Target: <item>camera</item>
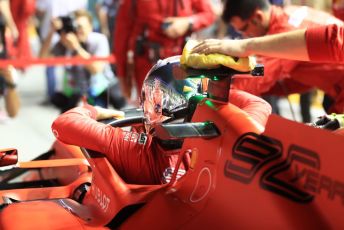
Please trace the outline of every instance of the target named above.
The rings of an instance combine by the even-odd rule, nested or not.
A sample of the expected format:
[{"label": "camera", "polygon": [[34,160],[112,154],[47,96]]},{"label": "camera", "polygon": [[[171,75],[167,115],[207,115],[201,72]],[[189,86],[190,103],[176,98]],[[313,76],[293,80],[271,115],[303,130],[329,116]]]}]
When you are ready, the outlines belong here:
[{"label": "camera", "polygon": [[63,32],[66,33],[71,33],[69,32],[75,33],[76,31],[76,24],[74,18],[75,17],[69,16],[62,16],[58,19],[61,20],[62,24],[62,28],[56,31],[60,34]]}]

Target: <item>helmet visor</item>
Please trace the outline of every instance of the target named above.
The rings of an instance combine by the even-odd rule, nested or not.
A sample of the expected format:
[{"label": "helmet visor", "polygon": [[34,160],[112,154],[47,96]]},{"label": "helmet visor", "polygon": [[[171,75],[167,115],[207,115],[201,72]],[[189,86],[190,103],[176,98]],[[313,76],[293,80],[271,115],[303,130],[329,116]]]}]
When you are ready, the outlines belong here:
[{"label": "helmet visor", "polygon": [[163,121],[173,113],[173,111],[185,108],[188,106],[188,102],[190,97],[200,92],[200,79],[195,78],[191,79],[183,79],[179,80],[175,75],[175,69],[180,68],[179,59],[166,59],[157,63],[147,75],[143,85],[141,96],[141,100],[146,120],[146,124],[150,124]]}]

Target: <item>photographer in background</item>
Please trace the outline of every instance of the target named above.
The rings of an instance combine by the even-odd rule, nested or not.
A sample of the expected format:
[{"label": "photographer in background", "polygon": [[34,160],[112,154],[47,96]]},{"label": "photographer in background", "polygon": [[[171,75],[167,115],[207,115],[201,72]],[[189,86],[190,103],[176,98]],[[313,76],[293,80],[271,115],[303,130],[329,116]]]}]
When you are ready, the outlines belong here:
[{"label": "photographer in background", "polygon": [[[90,104],[103,107],[107,107],[108,98],[110,98],[113,105],[117,110],[125,105],[125,99],[120,95],[119,87],[116,83],[117,80],[114,75],[109,64],[104,62],[97,61],[87,65],[65,66],[65,74],[63,82],[63,91],[55,93],[52,98],[52,103],[61,109],[61,113],[78,105],[82,96],[86,95]],[[40,57],[57,56],[78,56],[87,59],[93,56],[102,57],[106,57],[110,54],[108,41],[105,35],[96,32],[92,32],[92,17],[86,10],[77,10],[69,17],[60,17],[52,20],[52,26],[48,35],[42,46],[40,53]],[[51,46],[53,36],[57,31],[60,36],[59,42]],[[111,91],[111,95],[107,94]]]}]

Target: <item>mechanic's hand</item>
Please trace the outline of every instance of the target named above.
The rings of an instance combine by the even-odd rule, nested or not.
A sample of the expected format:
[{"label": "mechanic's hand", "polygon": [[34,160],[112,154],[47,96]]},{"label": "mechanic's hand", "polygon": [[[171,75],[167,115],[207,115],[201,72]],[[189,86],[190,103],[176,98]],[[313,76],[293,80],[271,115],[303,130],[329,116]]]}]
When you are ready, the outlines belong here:
[{"label": "mechanic's hand", "polygon": [[189,18],[187,17],[169,17],[165,19],[163,23],[167,23],[170,24],[164,31],[163,30],[164,34],[170,38],[174,39],[185,35],[188,31],[189,27]]},{"label": "mechanic's hand", "polygon": [[123,118],[125,114],[124,113],[124,112],[118,110],[102,108],[102,107],[95,106],[95,108],[97,111],[97,115],[96,120],[100,120],[112,118]]},{"label": "mechanic's hand", "polygon": [[235,57],[246,57],[250,55],[246,51],[247,39],[237,40],[223,39],[225,40],[215,39],[207,39],[203,41],[202,41],[191,50],[191,53],[210,54],[217,53]]},{"label": "mechanic's hand", "polygon": [[68,49],[72,50],[76,50],[80,49],[81,45],[75,33],[66,33],[68,34],[62,33],[61,36],[61,43]]}]

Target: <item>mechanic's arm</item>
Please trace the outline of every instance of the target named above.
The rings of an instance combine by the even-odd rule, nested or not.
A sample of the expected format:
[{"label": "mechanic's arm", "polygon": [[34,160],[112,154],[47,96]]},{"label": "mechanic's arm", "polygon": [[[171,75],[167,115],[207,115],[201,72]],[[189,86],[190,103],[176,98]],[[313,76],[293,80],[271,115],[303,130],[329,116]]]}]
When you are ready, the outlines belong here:
[{"label": "mechanic's arm", "polygon": [[53,132],[56,138],[61,141],[65,143],[79,146],[91,149],[97,151],[105,153],[109,152],[109,147],[115,135],[119,135],[120,129],[116,129],[108,125],[103,124],[96,121],[96,120],[108,118],[113,117],[121,117],[124,115],[122,111],[110,110],[98,107],[94,107],[89,105],[85,105],[85,106],[72,109],[66,112],[61,115],[53,122],[52,127]]},{"label": "mechanic's arm", "polygon": [[287,59],[292,59],[297,60],[308,61],[309,59],[306,43],[305,34],[306,30],[298,30],[289,32],[266,36],[239,40],[230,40],[208,39],[203,41],[199,44],[193,48],[192,53],[203,53],[207,54],[214,53],[219,53],[231,56],[242,57],[246,57],[252,55],[258,55],[275,57]]},{"label": "mechanic's arm", "polygon": [[4,97],[5,101],[5,107],[7,112],[10,117],[15,117],[17,114],[19,110],[20,106],[20,99],[15,87],[16,87],[14,80],[15,69],[11,66],[10,66],[5,69],[0,70],[0,74],[5,80],[5,82],[6,88]]},{"label": "mechanic's arm", "polygon": [[248,55],[254,54],[277,57],[287,59],[291,59],[305,61],[310,61],[334,63],[344,63],[344,27],[334,24],[316,27],[311,27],[306,30],[305,29],[258,38],[248,39],[244,44],[244,49]]}]

